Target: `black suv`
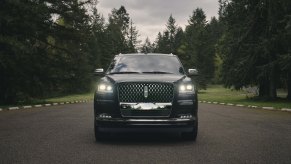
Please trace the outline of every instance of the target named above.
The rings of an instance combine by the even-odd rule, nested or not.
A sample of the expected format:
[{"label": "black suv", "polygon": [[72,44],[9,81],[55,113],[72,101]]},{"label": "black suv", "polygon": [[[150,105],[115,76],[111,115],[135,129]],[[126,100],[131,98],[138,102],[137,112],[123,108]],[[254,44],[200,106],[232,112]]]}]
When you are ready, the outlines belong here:
[{"label": "black suv", "polygon": [[170,54],[138,54],[120,54],[115,56],[105,74],[102,69],[96,69],[95,74],[103,77],[98,81],[94,98],[94,125],[96,141],[103,138],[111,132],[118,131],[126,132],[131,131],[167,131],[180,132],[185,139],[195,140],[197,136],[198,124],[197,109],[198,111],[197,92],[195,85],[188,76],[193,76],[199,73],[194,69],[189,69],[187,74],[180,61],[176,55]]}]

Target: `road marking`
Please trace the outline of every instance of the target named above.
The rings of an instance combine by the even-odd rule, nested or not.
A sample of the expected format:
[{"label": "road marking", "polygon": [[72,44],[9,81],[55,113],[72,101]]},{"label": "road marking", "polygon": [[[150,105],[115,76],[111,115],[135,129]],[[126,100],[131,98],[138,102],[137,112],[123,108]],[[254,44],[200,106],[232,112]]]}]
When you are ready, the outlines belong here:
[{"label": "road marking", "polygon": [[35,105],[33,106],[38,108],[43,106],[39,104],[37,105]]},{"label": "road marking", "polygon": [[51,106],[51,104],[45,104],[45,106]]}]

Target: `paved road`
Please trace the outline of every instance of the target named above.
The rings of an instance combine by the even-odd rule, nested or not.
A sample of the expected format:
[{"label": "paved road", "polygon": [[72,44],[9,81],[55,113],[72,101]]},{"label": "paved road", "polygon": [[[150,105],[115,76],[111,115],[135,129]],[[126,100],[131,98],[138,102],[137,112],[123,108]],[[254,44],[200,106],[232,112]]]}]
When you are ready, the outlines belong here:
[{"label": "paved road", "polygon": [[185,141],[181,140],[177,134],[116,134],[111,138],[102,142],[96,143],[94,139],[93,128],[93,118],[92,103],[85,104],[75,104],[19,111],[6,111],[0,113],[0,164],[13,163],[79,163],[179,163],[270,163],[291,163],[291,114],[283,112],[266,111],[235,107],[204,104],[200,104],[199,109],[199,134],[196,142]]}]

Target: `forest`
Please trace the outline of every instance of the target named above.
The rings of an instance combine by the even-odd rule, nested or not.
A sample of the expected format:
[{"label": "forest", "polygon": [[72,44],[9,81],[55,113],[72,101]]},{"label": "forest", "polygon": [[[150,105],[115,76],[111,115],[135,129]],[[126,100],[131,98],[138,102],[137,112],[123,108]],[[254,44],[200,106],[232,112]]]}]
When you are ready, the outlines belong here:
[{"label": "forest", "polygon": [[265,100],[275,100],[277,96],[277,88],[287,89],[287,100],[291,101],[291,0],[219,0],[219,16],[206,21],[206,15],[202,8],[193,6],[193,12],[189,13],[188,24],[183,28],[177,25],[173,15],[169,15],[169,19],[165,21],[165,27],[164,31],[159,32],[155,40],[151,42],[148,38],[144,41],[139,41],[139,32],[124,6],[112,10],[107,20],[98,12],[97,0],[12,0],[0,0],[0,104],[11,104],[49,97],[91,91],[95,84],[95,79],[93,72],[95,68],[107,68],[110,61],[114,55],[121,53],[172,53],[179,56],[185,68],[197,68],[199,72],[199,88],[206,89],[208,84],[222,84],[226,87],[237,89],[250,86],[257,86],[259,90],[258,97]]}]

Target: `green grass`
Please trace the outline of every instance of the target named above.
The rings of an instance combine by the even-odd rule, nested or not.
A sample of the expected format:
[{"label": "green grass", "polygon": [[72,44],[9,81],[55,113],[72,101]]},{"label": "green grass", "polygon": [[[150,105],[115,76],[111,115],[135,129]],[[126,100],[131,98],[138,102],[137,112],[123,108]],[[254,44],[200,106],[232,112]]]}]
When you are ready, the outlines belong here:
[{"label": "green grass", "polygon": [[[268,101],[256,100],[252,94],[245,92],[247,91],[240,90],[238,91],[230,89],[227,89],[219,85],[211,85],[206,89],[208,90],[200,90],[198,94],[198,99],[202,101],[207,101],[223,103],[240,104],[245,105],[249,105],[261,107],[273,107],[278,109],[283,108],[291,108],[291,102],[284,99],[279,99],[275,101]],[[283,95],[285,94],[281,92],[280,91],[278,95]]]},{"label": "green grass", "polygon": [[70,95],[59,97],[48,98],[44,100],[44,101],[48,103],[59,102],[68,102],[78,100],[93,100],[93,94],[91,91],[90,93],[76,94]]},{"label": "green grass", "polygon": [[93,100],[93,92],[89,92],[87,93],[77,94],[73,94],[64,96],[52,97],[53,98],[39,99],[34,99],[28,102],[20,102],[16,104],[6,105],[0,105],[0,108],[4,108],[4,109],[9,107],[16,106],[30,105],[41,104],[52,103],[69,102],[74,101],[89,100]]}]

